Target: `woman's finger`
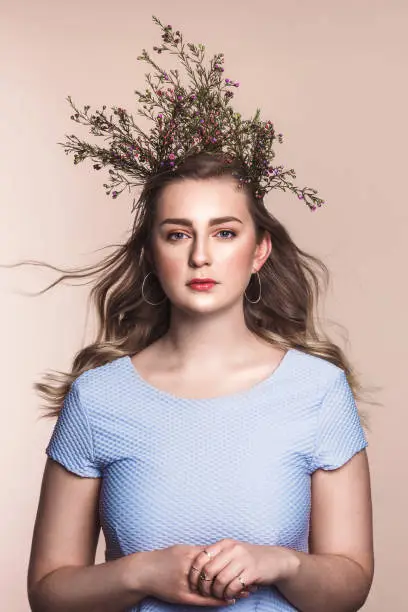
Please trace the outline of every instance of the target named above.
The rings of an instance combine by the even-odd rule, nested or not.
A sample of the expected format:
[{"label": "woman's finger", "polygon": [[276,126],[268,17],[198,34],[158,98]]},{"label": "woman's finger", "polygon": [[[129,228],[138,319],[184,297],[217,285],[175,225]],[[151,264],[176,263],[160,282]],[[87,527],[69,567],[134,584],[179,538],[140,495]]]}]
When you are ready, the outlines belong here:
[{"label": "woman's finger", "polygon": [[202,579],[200,577],[205,571],[205,566],[213,560],[222,549],[219,547],[212,549],[205,549],[200,552],[191,564],[190,571],[188,577],[191,590],[199,592],[205,595],[210,595],[211,589],[202,588]]}]

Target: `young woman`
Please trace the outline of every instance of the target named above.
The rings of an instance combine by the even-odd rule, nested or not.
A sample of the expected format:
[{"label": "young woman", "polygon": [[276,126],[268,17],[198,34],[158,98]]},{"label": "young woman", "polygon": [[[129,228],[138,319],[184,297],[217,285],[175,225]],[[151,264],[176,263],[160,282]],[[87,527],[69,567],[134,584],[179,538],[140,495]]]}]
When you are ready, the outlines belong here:
[{"label": "young woman", "polygon": [[[318,330],[314,313],[320,287],[319,271],[327,271],[323,263],[298,249],[284,227],[255,195],[249,183],[239,181],[247,170],[237,158],[226,166],[219,156],[203,152],[188,157],[171,172],[157,173],[145,184],[141,199],[145,204],[128,241],[96,267],[70,273],[79,277],[99,275],[92,294],[98,309],[99,327],[96,341],[77,353],[71,373],[36,386],[50,401],[58,418],[49,443],[28,571],[28,596],[33,612],[91,612],[193,610],[197,605],[217,609],[234,603],[244,611],[351,612],[362,608],[374,577],[370,488],[365,438],[355,402],[360,386],[343,351]],[[101,527],[106,541],[105,562],[95,565],[95,553]]]}]

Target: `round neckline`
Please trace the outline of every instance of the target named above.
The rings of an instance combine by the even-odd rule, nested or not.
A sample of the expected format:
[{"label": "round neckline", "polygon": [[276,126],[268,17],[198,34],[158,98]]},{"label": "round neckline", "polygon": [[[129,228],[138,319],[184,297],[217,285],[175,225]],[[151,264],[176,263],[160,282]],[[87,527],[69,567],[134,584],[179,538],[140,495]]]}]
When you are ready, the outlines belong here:
[{"label": "round neckline", "polygon": [[283,356],[278,364],[272,372],[265,378],[259,381],[247,389],[232,393],[205,398],[190,398],[177,395],[168,391],[163,390],[153,385],[143,378],[133,363],[129,354],[119,358],[128,368],[134,380],[152,392],[158,397],[166,400],[170,400],[187,403],[210,403],[230,401],[241,399],[247,397],[269,385],[277,379],[284,369],[289,359],[290,355],[297,350],[293,348],[289,348]]}]

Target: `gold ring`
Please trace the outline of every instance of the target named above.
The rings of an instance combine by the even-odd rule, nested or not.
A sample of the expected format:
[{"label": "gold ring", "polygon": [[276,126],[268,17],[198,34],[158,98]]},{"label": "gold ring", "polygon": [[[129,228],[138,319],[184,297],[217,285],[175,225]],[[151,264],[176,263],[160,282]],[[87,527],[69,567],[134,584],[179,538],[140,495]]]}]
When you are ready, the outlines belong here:
[{"label": "gold ring", "polygon": [[198,577],[202,580],[207,581],[212,581],[212,579],[210,578],[206,578],[206,576],[205,572],[201,572],[200,576]]},{"label": "gold ring", "polygon": [[238,579],[241,583],[244,589],[245,587],[246,589],[246,583],[242,580],[240,575],[236,577],[238,578]]}]

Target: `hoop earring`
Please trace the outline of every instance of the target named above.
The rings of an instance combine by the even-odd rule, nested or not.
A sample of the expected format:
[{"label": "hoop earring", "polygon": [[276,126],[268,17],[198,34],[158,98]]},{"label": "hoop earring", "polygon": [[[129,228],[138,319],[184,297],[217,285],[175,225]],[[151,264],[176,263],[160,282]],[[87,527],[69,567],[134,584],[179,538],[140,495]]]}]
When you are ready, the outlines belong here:
[{"label": "hoop earring", "polygon": [[257,274],[257,276],[259,284],[259,295],[257,299],[257,300],[254,301],[249,299],[246,294],[246,289],[244,292],[245,297],[250,303],[255,304],[259,302],[261,298],[261,282],[260,277],[258,272],[256,270],[255,274]]},{"label": "hoop earring", "polygon": [[151,273],[152,275],[152,271],[150,271],[144,278],[142,285],[141,291],[143,300],[149,304],[155,306],[160,304],[164,302],[167,298],[167,296],[165,296],[163,300],[159,301],[158,303],[154,303],[150,302],[145,298],[144,291],[144,286],[147,278]]}]

